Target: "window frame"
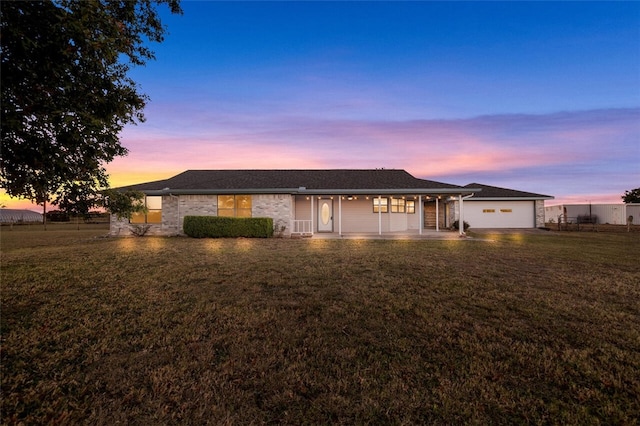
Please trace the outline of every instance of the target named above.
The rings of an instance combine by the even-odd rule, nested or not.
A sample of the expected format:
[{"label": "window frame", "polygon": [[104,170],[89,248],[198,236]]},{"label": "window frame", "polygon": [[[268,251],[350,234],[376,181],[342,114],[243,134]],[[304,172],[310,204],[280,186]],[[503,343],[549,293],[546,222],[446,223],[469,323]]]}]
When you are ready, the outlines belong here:
[{"label": "window frame", "polygon": [[402,198],[391,197],[391,207],[390,209],[391,213],[405,213],[406,211],[406,199]]},{"label": "window frame", "polygon": [[373,213],[388,213],[389,209],[388,197],[379,197],[375,196],[377,197],[373,197],[373,204],[372,202],[373,209]]},{"label": "window frame", "polygon": [[[129,223],[137,225],[148,224],[155,225],[162,224],[162,214],[163,196],[145,196],[144,203],[146,209],[148,210],[144,213],[133,213],[129,219]],[[149,208],[149,205],[155,206],[158,205],[154,202],[149,201],[159,201],[160,208]],[[156,217],[157,215],[157,219],[149,220],[150,217]]]},{"label": "window frame", "polygon": [[[226,217],[252,217],[252,208],[253,202],[251,194],[219,194],[217,197],[217,216]],[[224,199],[224,203],[220,201]],[[229,207],[232,203],[233,207]],[[224,207],[220,206],[224,205]]]}]

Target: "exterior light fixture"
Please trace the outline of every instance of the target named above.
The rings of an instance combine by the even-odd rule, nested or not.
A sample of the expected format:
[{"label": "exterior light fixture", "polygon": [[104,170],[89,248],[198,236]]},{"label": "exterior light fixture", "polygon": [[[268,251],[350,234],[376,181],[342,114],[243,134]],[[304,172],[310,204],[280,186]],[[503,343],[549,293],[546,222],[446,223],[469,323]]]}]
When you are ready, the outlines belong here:
[{"label": "exterior light fixture", "polygon": [[354,197],[351,195],[350,194],[347,198],[349,201],[353,200]]}]

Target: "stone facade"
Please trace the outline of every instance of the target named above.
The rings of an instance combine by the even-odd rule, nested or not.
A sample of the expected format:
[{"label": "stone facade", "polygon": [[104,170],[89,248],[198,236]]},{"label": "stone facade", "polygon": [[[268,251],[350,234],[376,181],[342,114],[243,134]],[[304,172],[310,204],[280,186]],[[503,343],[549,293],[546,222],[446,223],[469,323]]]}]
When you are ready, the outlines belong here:
[{"label": "stone facade", "polygon": [[252,217],[269,217],[273,219],[274,226],[277,230],[284,226],[283,236],[290,236],[291,232],[291,222],[294,218],[293,197],[289,194],[260,194],[252,196]]},{"label": "stone facade", "polygon": [[[218,216],[217,195],[164,195],[162,199],[162,224],[150,224],[146,235],[183,235],[184,216]],[[290,236],[290,224],[293,217],[293,197],[288,194],[258,194],[252,196],[252,217],[269,217],[273,219],[275,226],[284,227],[283,235]],[[128,219],[118,219],[115,215],[111,215],[110,234],[114,236],[128,236],[133,235],[132,228],[137,225],[130,224]]]},{"label": "stone facade", "polygon": [[[454,208],[448,208],[448,217],[449,221],[448,222],[449,226],[452,226],[455,221],[459,219],[460,213],[460,204],[457,198],[455,199],[457,200],[449,202],[448,204]],[[464,205],[463,208],[464,210]]]},{"label": "stone facade", "polygon": [[536,200],[535,202],[535,206],[536,226],[537,228],[546,226],[545,225],[545,213],[544,200]]},{"label": "stone facade", "polygon": [[[118,219],[116,215],[111,215],[110,222],[110,236],[133,236],[134,232],[131,231],[137,227],[141,229],[146,226],[142,224],[138,225],[134,224],[130,224],[128,219]],[[148,224],[149,228],[144,235],[170,235],[164,231],[161,224]]]},{"label": "stone facade", "polygon": [[[172,220],[179,224],[179,234],[183,235],[183,225],[185,216],[217,216],[218,210],[217,199],[217,195],[180,195],[178,199],[177,210],[173,215]],[[164,210],[163,212],[163,219],[164,217]]]}]

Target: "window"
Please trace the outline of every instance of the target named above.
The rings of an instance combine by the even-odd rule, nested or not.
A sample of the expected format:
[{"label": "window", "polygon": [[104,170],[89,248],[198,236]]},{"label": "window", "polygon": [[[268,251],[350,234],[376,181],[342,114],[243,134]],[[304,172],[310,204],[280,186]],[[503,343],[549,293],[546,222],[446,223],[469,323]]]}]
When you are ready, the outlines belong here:
[{"label": "window", "polygon": [[406,203],[406,212],[409,214],[415,214],[415,201],[411,200],[407,200]]},{"label": "window", "polygon": [[495,209],[483,209],[483,213],[495,213]]},{"label": "window", "polygon": [[147,213],[134,213],[130,219],[130,223],[135,224],[158,224],[162,223],[162,196],[146,196],[145,199],[145,205],[147,209]]},{"label": "window", "polygon": [[399,198],[391,198],[391,212],[394,213],[404,213],[405,211],[405,199]]},{"label": "window", "polygon": [[376,197],[374,198],[373,199],[373,212],[376,213],[387,213],[388,211],[388,199],[385,197],[380,198]]},{"label": "window", "polygon": [[251,195],[218,195],[218,216],[235,217],[252,217],[252,211],[251,213],[252,204]]}]

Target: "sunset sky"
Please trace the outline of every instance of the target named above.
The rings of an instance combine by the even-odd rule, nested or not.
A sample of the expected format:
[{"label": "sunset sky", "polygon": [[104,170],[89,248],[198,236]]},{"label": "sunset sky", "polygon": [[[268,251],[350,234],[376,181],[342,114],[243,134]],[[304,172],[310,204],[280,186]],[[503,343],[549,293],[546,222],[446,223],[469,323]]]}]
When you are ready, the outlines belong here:
[{"label": "sunset sky", "polygon": [[[164,43],[152,46],[158,59],[130,73],[150,99],[146,112],[147,122],[126,128],[120,138],[130,153],[108,165],[112,187],[166,178],[188,169],[401,168],[418,177],[462,185],[475,182],[556,196],[548,205],[560,203],[619,202],[625,190],[640,187],[640,2],[191,2],[183,2],[184,16],[163,15],[169,32]],[[6,207],[23,208],[23,204],[2,198]]]}]

